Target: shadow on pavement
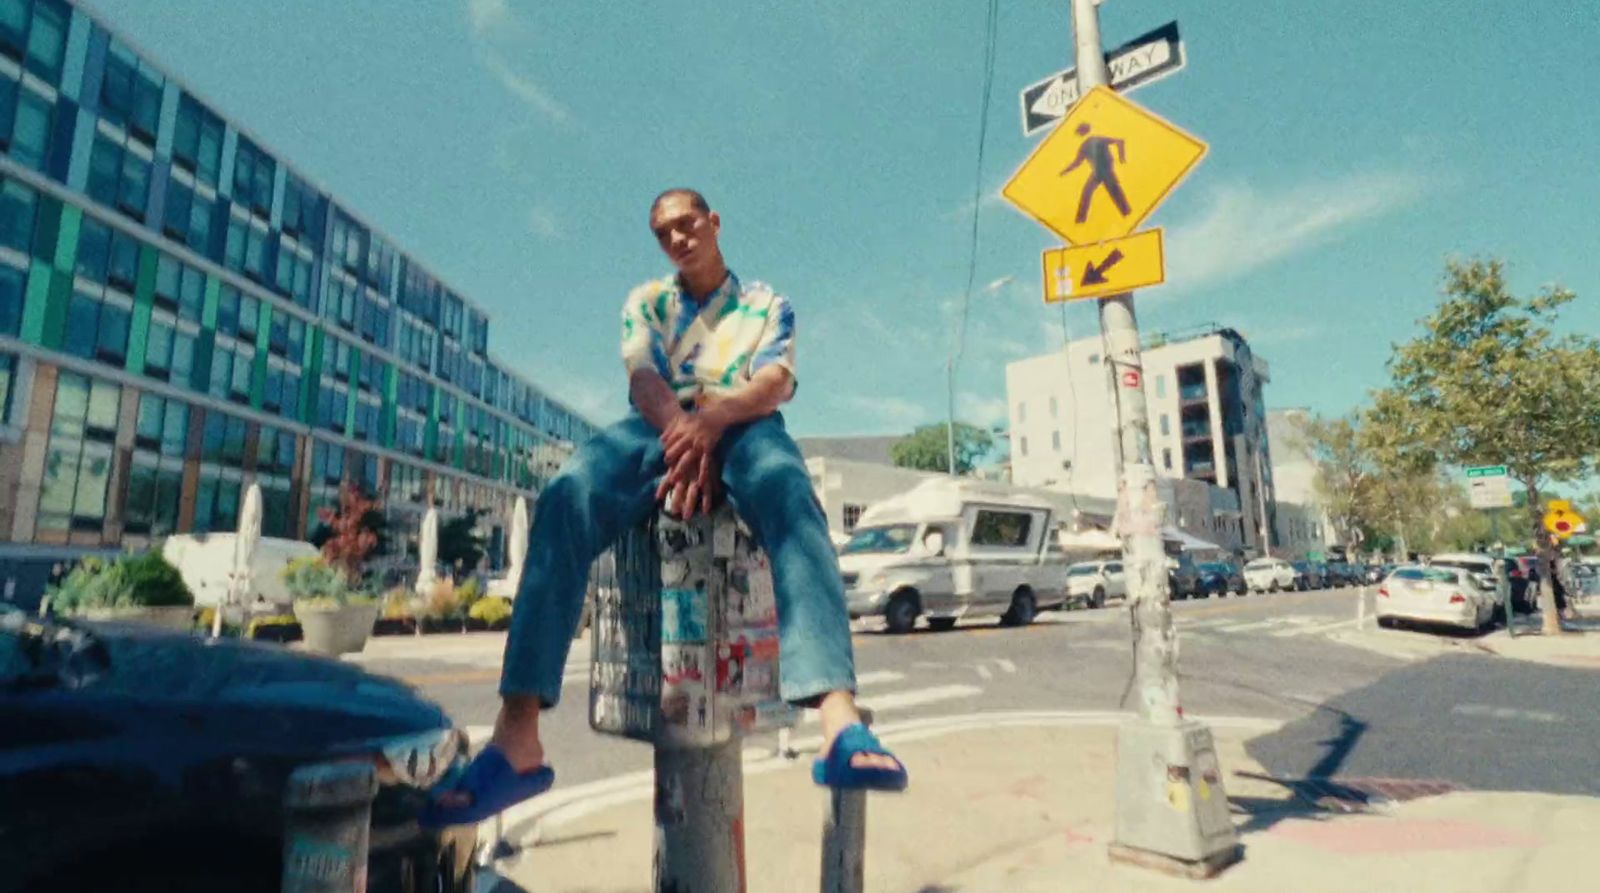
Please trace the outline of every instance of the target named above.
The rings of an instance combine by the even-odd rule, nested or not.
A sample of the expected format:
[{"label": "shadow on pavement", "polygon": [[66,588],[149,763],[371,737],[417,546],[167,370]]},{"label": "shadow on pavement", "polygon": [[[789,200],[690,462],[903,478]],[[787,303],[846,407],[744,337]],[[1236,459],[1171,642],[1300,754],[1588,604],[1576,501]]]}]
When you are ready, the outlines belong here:
[{"label": "shadow on pavement", "polygon": [[1325,780],[1333,776],[1446,783],[1477,790],[1534,791],[1559,794],[1600,795],[1600,749],[1589,744],[1600,734],[1600,691],[1594,672],[1504,661],[1487,655],[1459,654],[1435,658],[1394,670],[1371,684],[1342,694],[1308,714],[1247,742],[1246,751],[1274,779]]}]

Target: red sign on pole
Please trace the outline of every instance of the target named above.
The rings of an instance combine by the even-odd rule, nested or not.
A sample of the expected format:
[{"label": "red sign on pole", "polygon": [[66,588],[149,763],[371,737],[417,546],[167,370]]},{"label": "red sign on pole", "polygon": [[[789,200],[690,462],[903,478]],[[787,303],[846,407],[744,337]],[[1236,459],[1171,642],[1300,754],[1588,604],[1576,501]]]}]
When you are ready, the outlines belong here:
[{"label": "red sign on pole", "polygon": [[1123,387],[1132,388],[1140,387],[1141,377],[1139,370],[1127,370],[1122,373],[1121,379]]}]

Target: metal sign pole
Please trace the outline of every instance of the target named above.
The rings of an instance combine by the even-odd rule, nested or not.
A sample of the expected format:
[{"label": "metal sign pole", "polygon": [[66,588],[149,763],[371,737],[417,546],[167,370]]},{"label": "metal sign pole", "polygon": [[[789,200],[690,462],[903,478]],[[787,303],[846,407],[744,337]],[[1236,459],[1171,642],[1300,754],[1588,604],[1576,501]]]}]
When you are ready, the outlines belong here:
[{"label": "metal sign pole", "polygon": [[[1176,638],[1171,616],[1162,535],[1166,511],[1157,487],[1152,461],[1138,330],[1130,293],[1100,298],[1099,309],[1108,362],[1114,364],[1114,398],[1120,415],[1118,451],[1123,461],[1116,524],[1122,541],[1132,615],[1138,714],[1119,729],[1116,828],[1109,855],[1115,859],[1187,875],[1210,876],[1240,856],[1209,728],[1183,717],[1178,694]],[[1108,84],[1094,0],[1072,0],[1079,93]]]}]

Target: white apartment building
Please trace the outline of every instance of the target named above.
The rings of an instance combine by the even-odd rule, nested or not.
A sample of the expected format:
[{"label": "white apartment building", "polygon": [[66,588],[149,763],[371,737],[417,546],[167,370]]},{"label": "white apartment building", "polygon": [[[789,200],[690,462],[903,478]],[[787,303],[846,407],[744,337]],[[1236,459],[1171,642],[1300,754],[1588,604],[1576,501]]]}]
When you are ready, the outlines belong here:
[{"label": "white apartment building", "polygon": [[[1158,475],[1204,482],[1232,493],[1233,500],[1217,499],[1222,525],[1229,525],[1227,503],[1233,502],[1235,533],[1247,554],[1261,554],[1276,538],[1275,497],[1263,389],[1269,378],[1268,366],[1235,330],[1215,326],[1195,336],[1149,344],[1142,352],[1142,383],[1147,398],[1152,456]],[[1013,479],[1017,484],[1069,488],[1082,493],[1114,497],[1120,474],[1115,446],[1116,408],[1110,397],[1114,372],[1104,361],[1104,344],[1098,336],[1071,341],[1065,349],[1008,364],[1006,376],[1012,441],[1011,458]]]}]

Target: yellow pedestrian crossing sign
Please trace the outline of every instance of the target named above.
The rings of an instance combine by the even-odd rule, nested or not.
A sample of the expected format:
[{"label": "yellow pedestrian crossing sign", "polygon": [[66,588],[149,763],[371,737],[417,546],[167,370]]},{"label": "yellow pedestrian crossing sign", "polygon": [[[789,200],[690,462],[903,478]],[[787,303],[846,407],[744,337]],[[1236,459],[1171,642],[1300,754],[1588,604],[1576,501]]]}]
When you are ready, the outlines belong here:
[{"label": "yellow pedestrian crossing sign", "polygon": [[1123,238],[1086,246],[1054,249],[1043,252],[1044,301],[1050,303],[1106,296],[1163,283],[1164,266],[1162,230],[1154,229]]},{"label": "yellow pedestrian crossing sign", "polygon": [[1104,87],[1096,87],[1083,98],[1019,168],[1001,192],[1015,206],[1073,245],[1088,245],[1127,235],[1136,229],[1204,155],[1207,144]]}]

